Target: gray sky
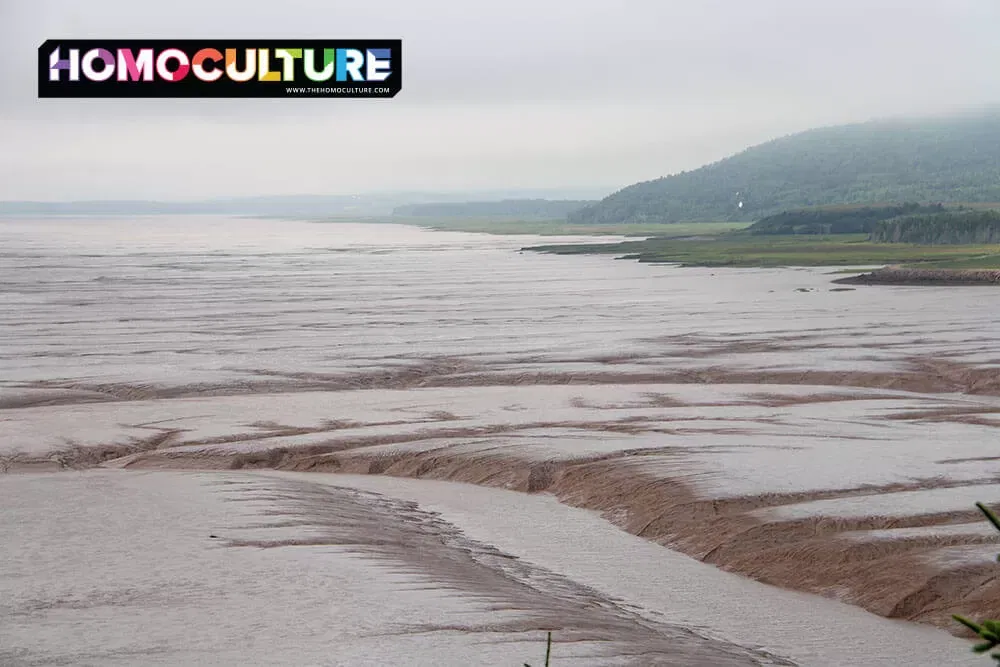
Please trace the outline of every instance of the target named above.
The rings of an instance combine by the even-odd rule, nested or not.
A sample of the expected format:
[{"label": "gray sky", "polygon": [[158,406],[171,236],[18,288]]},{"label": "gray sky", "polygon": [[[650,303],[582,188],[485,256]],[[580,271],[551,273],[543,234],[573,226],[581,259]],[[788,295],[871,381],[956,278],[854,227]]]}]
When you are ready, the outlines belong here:
[{"label": "gray sky", "polygon": [[[1000,4],[994,0],[530,0],[383,0],[376,2],[330,0],[137,2],[130,0],[0,0],[0,199],[165,198],[284,194],[346,194],[372,190],[524,188],[619,186],[697,167],[758,142],[814,126],[999,103]],[[403,91],[393,100],[84,100],[36,99],[36,48],[47,38],[131,38],[351,38],[402,38],[404,50]]]}]

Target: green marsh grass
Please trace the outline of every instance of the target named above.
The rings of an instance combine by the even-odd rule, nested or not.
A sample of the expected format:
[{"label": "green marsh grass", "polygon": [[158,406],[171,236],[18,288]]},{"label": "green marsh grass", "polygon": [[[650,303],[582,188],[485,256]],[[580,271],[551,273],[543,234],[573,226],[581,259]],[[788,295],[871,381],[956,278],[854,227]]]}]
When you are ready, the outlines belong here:
[{"label": "green marsh grass", "polygon": [[863,234],[824,236],[752,236],[736,232],[703,239],[654,238],[605,244],[539,245],[524,249],[557,254],[608,254],[641,262],[676,263],[684,266],[729,267],[841,266],[871,266],[893,264],[925,266],[929,268],[1000,268],[1000,245],[928,245],[873,243]]}]

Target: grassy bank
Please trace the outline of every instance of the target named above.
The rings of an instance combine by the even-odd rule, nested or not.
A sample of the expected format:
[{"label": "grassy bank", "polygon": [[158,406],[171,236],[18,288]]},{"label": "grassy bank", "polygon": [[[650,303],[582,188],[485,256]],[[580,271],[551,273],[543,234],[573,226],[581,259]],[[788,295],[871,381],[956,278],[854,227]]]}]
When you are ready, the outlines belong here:
[{"label": "grassy bank", "polygon": [[394,216],[376,217],[338,217],[325,219],[318,222],[358,222],[404,224],[435,230],[514,235],[561,236],[632,236],[644,238],[614,243],[591,243],[528,246],[526,250],[566,255],[581,254],[604,254],[651,263],[676,263],[686,266],[773,267],[790,266],[846,266],[917,265],[930,268],[979,269],[1000,268],[1000,245],[926,245],[870,242],[867,234],[806,235],[752,235],[744,231],[748,223],[719,222],[713,223],[654,223],[611,225],[589,225],[568,223],[564,220],[531,220],[507,218],[441,218]]},{"label": "grassy bank", "polygon": [[560,236],[574,235],[591,236],[628,236],[673,238],[696,235],[715,235],[745,228],[748,223],[721,222],[717,223],[686,223],[674,224],[658,223],[611,225],[594,225],[572,224],[562,220],[538,220],[496,217],[482,218],[472,218],[396,216],[356,218],[341,217],[326,219],[321,222],[361,222],[402,224],[443,231],[455,231],[504,235],[519,235]]},{"label": "grassy bank", "polygon": [[730,233],[708,238],[679,239],[675,238],[657,238],[608,244],[580,244],[557,246],[534,246],[526,249],[557,254],[608,254],[644,262],[677,263],[688,266],[767,267],[794,266],[869,266],[891,264],[931,266],[937,268],[1000,268],[1000,245],[937,246],[871,243],[865,234],[846,234],[831,236],[753,236],[746,234]]},{"label": "grassy bank", "polygon": [[691,223],[661,224],[657,223],[610,225],[590,225],[572,224],[562,220],[542,221],[505,220],[442,219],[431,221],[397,218],[393,222],[407,224],[415,224],[426,228],[445,231],[456,231],[498,234],[524,234],[546,236],[570,236],[574,235],[597,236],[627,236],[673,238],[698,235],[715,235],[744,228],[747,223]]}]

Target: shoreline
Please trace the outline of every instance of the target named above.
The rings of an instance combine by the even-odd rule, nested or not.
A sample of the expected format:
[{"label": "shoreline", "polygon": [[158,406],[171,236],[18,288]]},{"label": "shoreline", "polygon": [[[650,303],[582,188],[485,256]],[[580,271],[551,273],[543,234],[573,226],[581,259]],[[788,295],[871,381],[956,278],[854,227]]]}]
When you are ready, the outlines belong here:
[{"label": "shoreline", "polygon": [[832,283],[851,285],[888,285],[911,286],[940,285],[961,286],[1000,285],[1000,270],[954,269],[927,269],[892,266],[861,274],[833,280]]}]

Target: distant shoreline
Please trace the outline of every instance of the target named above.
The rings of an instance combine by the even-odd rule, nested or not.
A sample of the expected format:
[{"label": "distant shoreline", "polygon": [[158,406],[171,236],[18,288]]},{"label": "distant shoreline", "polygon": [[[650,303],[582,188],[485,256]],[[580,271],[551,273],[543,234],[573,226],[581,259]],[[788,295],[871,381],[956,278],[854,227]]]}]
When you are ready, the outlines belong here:
[{"label": "distant shoreline", "polygon": [[898,267],[886,267],[870,272],[833,280],[833,283],[855,285],[902,285],[911,286],[934,285],[965,286],[982,285],[1000,285],[1000,270],[950,269],[929,269]]}]

